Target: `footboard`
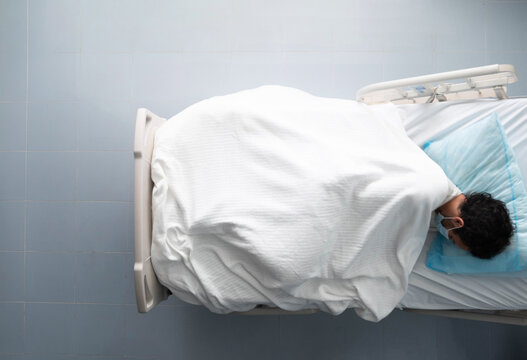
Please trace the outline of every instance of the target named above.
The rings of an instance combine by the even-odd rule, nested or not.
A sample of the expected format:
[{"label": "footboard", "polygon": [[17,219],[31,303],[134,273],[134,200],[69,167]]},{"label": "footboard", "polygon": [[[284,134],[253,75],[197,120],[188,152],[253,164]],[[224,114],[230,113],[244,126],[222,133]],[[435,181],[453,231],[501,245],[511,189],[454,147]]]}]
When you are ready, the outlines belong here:
[{"label": "footboard", "polygon": [[[160,284],[154,271],[151,260],[152,230],[152,197],[153,183],[151,179],[151,163],[155,134],[157,130],[166,120],[144,108],[140,108],[137,113],[134,146],[134,253],[135,257],[134,268],[134,277],[137,306],[139,312],[144,313],[149,311],[159,303],[167,299],[171,293],[167,288]],[[317,309],[309,309],[297,311],[288,311],[266,306],[259,306],[254,309],[246,312],[236,313],[247,315],[313,314]]]},{"label": "footboard", "polygon": [[134,245],[135,260],[134,265],[134,274],[135,288],[138,311],[144,313],[149,311],[160,302],[166,300],[169,294],[168,289],[161,285],[158,281],[153,268],[151,260],[152,226],[152,209],[151,205],[153,184],[150,172],[150,164],[152,156],[155,132],[166,120],[157,116],[144,108],[140,108],[137,113],[134,146],[134,230],[135,234]]}]

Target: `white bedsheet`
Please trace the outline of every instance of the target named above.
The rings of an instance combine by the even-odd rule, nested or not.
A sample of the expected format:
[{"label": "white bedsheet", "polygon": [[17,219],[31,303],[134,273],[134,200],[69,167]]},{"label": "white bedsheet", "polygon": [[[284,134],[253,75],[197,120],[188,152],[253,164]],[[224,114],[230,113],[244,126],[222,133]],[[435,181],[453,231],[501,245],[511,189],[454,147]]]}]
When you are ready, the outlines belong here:
[{"label": "white bedsheet", "polygon": [[351,306],[365,319],[377,321],[389,314],[406,292],[408,276],[415,263],[425,240],[432,211],[443,202],[448,193],[448,181],[441,169],[422,152],[406,135],[395,105],[370,107],[350,100],[322,98],[295,89],[278,86],[266,86],[202,101],[170,119],[157,131],[152,162],[153,194],[153,231],[152,260],[159,281],[186,300],[197,300],[214,312],[246,311],[258,304],[276,305],[289,310],[316,307],[336,315]]},{"label": "white bedsheet", "polygon": [[[428,309],[527,309],[527,272],[516,273],[516,277],[476,276],[448,275],[431,270],[426,267],[426,251],[437,233],[430,231],[424,248],[410,277],[408,291],[400,303],[400,307]],[[496,100],[487,99],[428,104],[398,105],[403,122],[408,134],[417,144],[422,145],[429,140],[439,138],[459,127],[469,125],[487,116],[493,112],[497,112],[508,139],[516,154],[523,178],[527,180],[527,98]]]}]

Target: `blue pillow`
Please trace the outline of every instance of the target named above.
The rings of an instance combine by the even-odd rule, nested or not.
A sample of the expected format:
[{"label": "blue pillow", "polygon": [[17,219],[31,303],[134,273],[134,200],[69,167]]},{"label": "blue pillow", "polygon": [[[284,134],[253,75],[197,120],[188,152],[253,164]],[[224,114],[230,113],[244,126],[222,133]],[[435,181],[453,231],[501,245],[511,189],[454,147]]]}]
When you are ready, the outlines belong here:
[{"label": "blue pillow", "polygon": [[447,176],[463,193],[474,192],[488,192],[494,197],[506,203],[515,231],[510,245],[501,253],[489,260],[476,258],[439,234],[432,243],[427,255],[427,266],[431,269],[450,274],[502,273],[519,271],[527,268],[527,196],[519,168],[512,149],[508,143],[495,112],[488,117],[469,126],[458,130],[439,140],[425,144],[424,149],[428,156],[441,166]]}]

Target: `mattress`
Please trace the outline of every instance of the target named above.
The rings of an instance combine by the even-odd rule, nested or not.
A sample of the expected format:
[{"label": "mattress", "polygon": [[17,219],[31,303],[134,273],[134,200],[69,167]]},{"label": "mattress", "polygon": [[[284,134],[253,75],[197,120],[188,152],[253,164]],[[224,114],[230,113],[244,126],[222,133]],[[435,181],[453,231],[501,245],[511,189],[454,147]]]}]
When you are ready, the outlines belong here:
[{"label": "mattress", "polygon": [[[426,267],[426,253],[437,232],[430,230],[426,243],[410,276],[408,290],[405,296],[399,304],[400,308],[435,309],[527,309],[527,271],[514,273],[514,277],[479,275],[448,275],[434,271]],[[454,101],[442,103],[397,105],[408,134],[420,147],[428,141],[438,139],[447,135],[456,129],[467,126],[487,116],[493,112],[497,113],[510,144],[514,150],[522,173],[523,179],[527,179],[527,97],[501,100],[483,99],[474,100]]]}]

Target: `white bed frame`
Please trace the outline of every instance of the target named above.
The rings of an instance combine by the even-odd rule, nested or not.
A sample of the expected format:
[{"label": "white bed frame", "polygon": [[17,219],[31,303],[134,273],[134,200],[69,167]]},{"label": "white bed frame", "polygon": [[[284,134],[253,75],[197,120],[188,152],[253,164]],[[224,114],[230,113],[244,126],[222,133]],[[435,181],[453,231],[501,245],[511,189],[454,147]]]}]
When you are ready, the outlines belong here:
[{"label": "white bed frame", "polygon": [[[357,94],[357,100],[369,104],[375,104],[388,102],[399,103],[417,103],[489,97],[501,99],[507,98],[507,85],[518,80],[514,67],[510,65],[496,65],[487,66],[415,77],[369,85],[359,90]],[[153,183],[151,179],[150,170],[155,133],[166,120],[141,107],[137,112],[134,147],[134,208],[135,252],[134,275],[138,312],[145,313],[167,298],[172,293],[158,281],[151,262],[152,224],[152,210],[151,206]],[[527,326],[527,311],[441,310],[403,309],[407,311],[425,314]],[[258,315],[307,314],[318,312],[313,309],[292,312],[265,306],[261,306],[241,314]],[[458,82],[448,83],[455,80]]]}]

